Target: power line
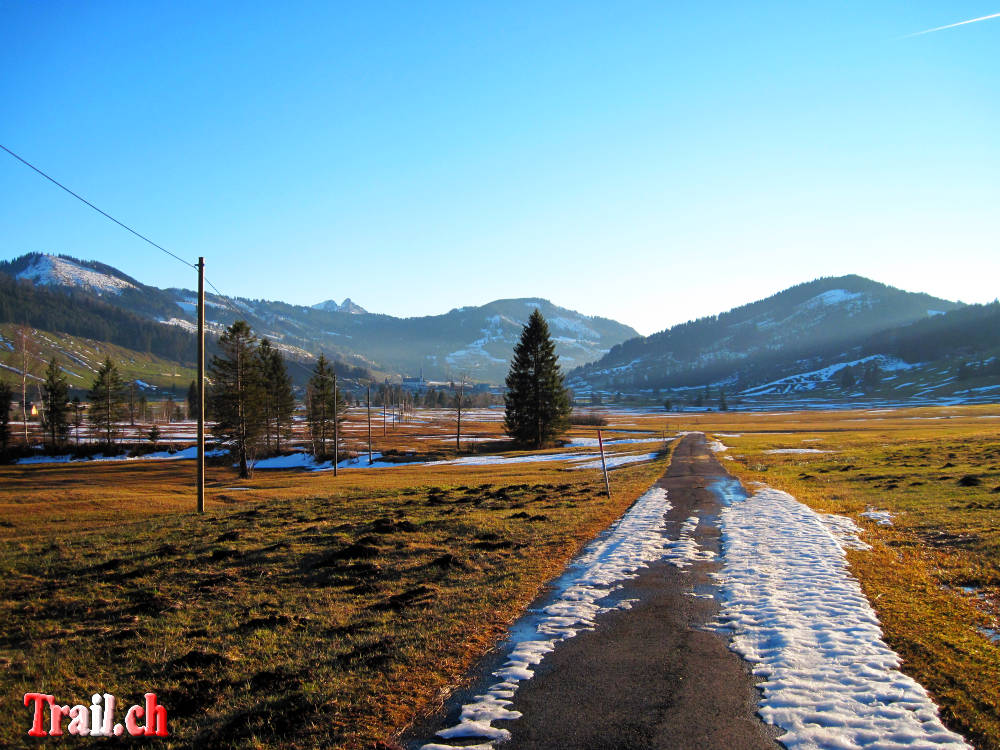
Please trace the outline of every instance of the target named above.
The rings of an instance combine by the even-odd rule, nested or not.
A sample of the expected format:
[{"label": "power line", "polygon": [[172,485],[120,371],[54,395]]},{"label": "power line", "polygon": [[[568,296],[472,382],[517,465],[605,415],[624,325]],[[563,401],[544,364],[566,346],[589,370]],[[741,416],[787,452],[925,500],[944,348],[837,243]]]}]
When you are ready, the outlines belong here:
[{"label": "power line", "polygon": [[138,232],[101,209],[20,156],[0,143],[0,148],[60,188],[121,227],[159,250],[190,267],[197,267]]},{"label": "power line", "polygon": [[[152,246],[189,267],[198,268],[197,264],[192,264],[115,218],[92,203],[25,159],[2,144],[0,144],[0,148],[25,165],[66,192],[116,224]],[[222,299],[237,315],[245,315],[247,311],[243,309],[231,298],[223,293],[209,280],[205,277],[205,281],[212,289],[218,298]],[[288,361],[292,362],[301,367],[304,371],[311,372],[300,362],[289,357]]]},{"label": "power line", "polygon": [[[215,293],[217,297],[222,299],[237,315],[245,315],[248,311],[239,307],[238,303],[227,295],[223,293],[206,277],[205,282]],[[304,364],[296,359],[288,356],[285,361],[293,364],[299,367],[307,374],[313,374],[313,371]]]}]

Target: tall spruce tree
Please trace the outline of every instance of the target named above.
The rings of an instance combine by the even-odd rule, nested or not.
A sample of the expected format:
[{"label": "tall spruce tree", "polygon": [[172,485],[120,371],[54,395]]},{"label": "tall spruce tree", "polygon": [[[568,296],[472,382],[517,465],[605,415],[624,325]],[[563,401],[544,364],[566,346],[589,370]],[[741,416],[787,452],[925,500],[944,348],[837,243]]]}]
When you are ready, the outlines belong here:
[{"label": "tall spruce tree", "polygon": [[313,374],[307,385],[307,416],[315,455],[321,457],[327,455],[327,443],[333,439],[336,431],[334,419],[338,423],[343,421],[346,411],[346,403],[340,390],[335,385],[334,369],[322,353],[317,361]]},{"label": "tall spruce tree", "polygon": [[188,417],[191,420],[197,420],[199,415],[199,405],[197,383],[195,380],[191,380],[187,393]]},{"label": "tall spruce tree", "polygon": [[51,446],[54,447],[66,441],[68,430],[69,386],[57,357],[53,357],[48,363],[43,384],[43,413],[42,417],[44,430]]},{"label": "tall spruce tree", "polygon": [[265,338],[260,343],[257,353],[262,375],[264,416],[265,422],[265,446],[267,450],[281,451],[282,439],[287,439],[290,435],[295,402],[291,381],[283,356],[280,351],[271,346],[270,342]]},{"label": "tall spruce tree", "polygon": [[110,448],[114,443],[120,431],[120,423],[125,419],[125,384],[115,364],[108,357],[99,369],[92,387],[88,395],[91,405],[89,412],[90,421],[106,446]]},{"label": "tall spruce tree", "polygon": [[505,412],[505,429],[507,434],[521,445],[540,448],[550,443],[568,428],[571,407],[547,324],[537,308],[522,330],[521,338],[515,348],[510,370],[506,378]]},{"label": "tall spruce tree", "polygon": [[213,432],[220,441],[228,445],[239,466],[239,477],[250,478],[260,439],[265,427],[262,403],[262,380],[259,360],[256,355],[256,339],[246,321],[236,320],[221,336],[218,343],[220,354],[213,357],[210,366],[212,386],[210,394],[211,412],[215,421]]}]

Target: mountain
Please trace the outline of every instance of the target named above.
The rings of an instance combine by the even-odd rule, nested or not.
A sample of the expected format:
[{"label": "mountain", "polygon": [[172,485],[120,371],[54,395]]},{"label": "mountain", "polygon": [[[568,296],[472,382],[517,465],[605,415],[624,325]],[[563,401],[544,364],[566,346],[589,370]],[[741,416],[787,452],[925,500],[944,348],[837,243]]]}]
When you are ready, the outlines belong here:
[{"label": "mountain", "polygon": [[[755,396],[796,393],[816,394],[816,385],[848,365],[889,370],[916,362],[913,343],[925,326],[929,330],[946,329],[966,314],[967,306],[927,295],[907,292],[861,277],[855,275],[814,280],[791,288],[765,299],[713,316],[678,325],[651,336],[633,338],[611,349],[607,355],[570,373],[570,384],[579,392],[650,394],[677,389],[697,389],[700,393],[707,385],[734,395]],[[945,339],[936,357],[987,356],[984,346],[960,348],[957,338]],[[975,329],[988,325],[982,319],[965,326]],[[803,387],[791,387],[792,380]],[[774,386],[779,381],[789,387]]]},{"label": "mountain", "polygon": [[[361,368],[381,374],[409,375],[441,380],[466,376],[472,381],[501,383],[507,371],[511,352],[525,321],[536,306],[547,319],[565,370],[595,360],[626,339],[636,336],[636,330],[611,320],[586,316],[539,298],[496,301],[480,306],[458,308],[441,315],[406,318],[370,313],[347,298],[340,305],[332,299],[311,307],[270,300],[234,299],[206,293],[206,323],[211,339],[238,318],[246,319],[259,336],[264,336],[291,358],[307,363],[321,352],[340,360],[344,368]],[[180,362],[192,361],[196,320],[196,293],[183,289],[161,289],[144,284],[102,263],[34,253],[0,264],[0,322],[28,322],[48,331],[64,331],[166,356],[169,348]]]},{"label": "mountain", "polygon": [[137,289],[140,285],[135,280],[108,266],[94,262],[83,262],[64,257],[41,254],[29,254],[11,262],[5,271],[16,279],[32,281],[36,285],[87,289],[99,295],[109,294],[118,295],[129,289]]},{"label": "mountain", "polygon": [[329,300],[313,305],[311,309],[315,309],[328,312],[344,312],[352,314],[367,314],[366,310],[352,301],[350,298],[345,298],[343,303],[339,304],[334,300]]}]

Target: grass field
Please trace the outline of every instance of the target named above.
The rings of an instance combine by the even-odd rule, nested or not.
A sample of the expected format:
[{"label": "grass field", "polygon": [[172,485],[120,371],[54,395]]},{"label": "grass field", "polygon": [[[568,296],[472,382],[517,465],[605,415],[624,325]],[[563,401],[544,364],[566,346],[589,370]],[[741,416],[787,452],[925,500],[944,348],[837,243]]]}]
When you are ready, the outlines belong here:
[{"label": "grass field", "polygon": [[[774,414],[707,414],[674,421],[679,429],[703,429],[729,447],[723,464],[752,490],[754,481],[782,489],[816,509],[852,517],[864,530],[872,550],[847,553],[853,570],[881,620],[888,643],[903,657],[903,669],[928,689],[941,707],[943,718],[980,748],[1000,748],[1000,570],[1000,406]],[[887,510],[893,518],[889,527],[862,513]],[[663,420],[640,420],[636,423],[656,428]]]},{"label": "grass field", "polygon": [[[30,711],[19,702],[25,692],[49,692],[65,704],[88,703],[93,691],[114,693],[126,707],[152,689],[169,710],[171,747],[370,747],[387,742],[418,713],[430,709],[581,546],[624,511],[665,470],[666,458],[614,472],[614,500],[607,499],[599,472],[570,470],[558,462],[479,467],[431,466],[316,473],[260,470],[251,482],[237,482],[230,468],[214,466],[209,473],[208,511],[203,518],[192,514],[192,462],[0,467],[0,519],[3,641],[0,647],[4,702],[0,745],[29,746]],[[401,429],[384,441],[408,450],[426,443],[433,455],[448,455],[447,423],[439,419],[424,421],[421,435]],[[496,433],[496,423],[469,424],[470,432]]]},{"label": "grass field", "polygon": [[[159,357],[107,343],[61,333],[31,329],[31,348],[27,370],[32,375],[29,399],[34,397],[35,391],[34,383],[43,377],[48,362],[55,356],[59,359],[70,387],[88,390],[92,387],[97,370],[108,356],[115,362],[125,380],[139,379],[164,391],[172,391],[179,401],[185,395],[189,384],[197,378],[193,368],[185,367]],[[20,378],[20,354],[15,345],[18,335],[17,325],[0,323],[0,365],[6,365],[6,379]]]},{"label": "grass field", "polygon": [[[372,747],[387,742],[415,716],[430,709],[581,546],[616,517],[663,471],[667,458],[614,471],[614,501],[606,499],[598,471],[573,471],[561,462],[482,466],[419,466],[327,472],[261,471],[244,483],[224,466],[210,468],[207,516],[192,515],[192,462],[0,467],[0,526],[4,636],[0,657],[6,698],[0,744],[25,745],[30,712],[17,701],[25,691],[48,691],[67,702],[83,702],[98,688],[131,703],[152,688],[170,709],[172,746],[303,747]],[[903,657],[905,670],[931,691],[947,722],[981,748],[1000,748],[1000,647],[990,639],[1000,616],[1000,406],[836,412],[612,415],[610,428],[656,434],[703,430],[728,446],[723,463],[749,486],[764,481],[823,511],[845,514],[858,522],[873,550],[849,552],[851,565],[883,623],[886,639]],[[427,458],[453,457],[454,442],[446,412],[427,413],[376,436],[376,450]],[[467,451],[503,450],[496,419],[484,411],[466,424]],[[365,433],[357,411],[347,433],[356,444]],[[870,510],[891,512],[892,527],[860,515]],[[612,451],[651,450],[658,446],[615,445]]]}]

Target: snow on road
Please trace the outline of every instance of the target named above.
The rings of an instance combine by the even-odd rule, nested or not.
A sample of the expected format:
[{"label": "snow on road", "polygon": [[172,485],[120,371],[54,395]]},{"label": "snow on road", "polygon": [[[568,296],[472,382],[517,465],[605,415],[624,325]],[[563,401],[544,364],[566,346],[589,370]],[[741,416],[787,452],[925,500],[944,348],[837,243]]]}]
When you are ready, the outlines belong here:
[{"label": "snow on road", "polygon": [[725,480],[715,488],[727,505],[720,514],[725,567],[719,577],[725,597],[719,621],[732,632],[731,648],[753,664],[754,674],[763,679],[759,713],[765,721],[784,730],[778,741],[791,749],[838,748],[878,748],[884,750],[927,748],[969,748],[962,738],[943,727],[935,705],[920,685],[899,671],[900,659],[884,642],[877,617],[848,568],[844,547],[864,548],[857,538],[859,530],[848,518],[823,516],[783,492],[763,486],[748,498],[734,481]]},{"label": "snow on road", "polygon": [[[689,518],[682,526],[679,540],[669,540],[664,535],[666,524],[665,514],[672,508],[665,489],[654,487],[641,496],[610,530],[592,543],[569,566],[565,575],[555,585],[560,595],[537,616],[533,627],[512,627],[506,661],[494,674],[499,680],[471,702],[462,706],[459,723],[436,732],[441,739],[482,738],[490,741],[471,747],[492,748],[492,742],[509,739],[510,731],[492,726],[493,721],[518,719],[521,714],[508,708],[520,683],[533,677],[533,668],[562,641],[574,637],[579,631],[593,629],[597,616],[614,608],[629,607],[628,600],[614,607],[604,607],[599,603],[640,569],[655,561],[666,560],[681,568],[712,553],[698,548],[691,535],[698,522],[698,518]],[[450,750],[459,746],[436,743],[422,745],[421,750]]]}]

